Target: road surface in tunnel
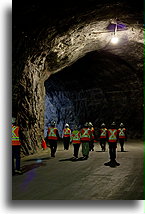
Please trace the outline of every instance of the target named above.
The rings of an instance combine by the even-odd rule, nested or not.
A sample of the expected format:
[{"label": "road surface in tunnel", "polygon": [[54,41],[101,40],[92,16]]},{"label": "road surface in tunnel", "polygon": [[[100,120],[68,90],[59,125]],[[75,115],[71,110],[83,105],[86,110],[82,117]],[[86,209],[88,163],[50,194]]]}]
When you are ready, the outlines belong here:
[{"label": "road surface in tunnel", "polygon": [[[38,154],[32,155],[28,157],[22,158],[21,165],[24,172],[23,175],[15,175],[12,179],[12,199],[15,200],[104,200],[139,200],[139,199],[143,200],[143,141],[137,140],[130,140],[125,143],[125,152],[120,152],[120,148],[119,143],[117,149],[117,160],[120,164],[120,166],[113,168],[104,165],[104,163],[108,161],[108,145],[106,152],[101,152],[99,143],[95,144],[94,151],[91,151],[88,160],[78,161],[71,161],[70,159],[73,153],[73,146],[71,145],[69,150],[63,150],[62,144],[58,144],[58,148],[55,158],[51,158],[49,148]],[[82,156],[80,147],[79,156]]]}]

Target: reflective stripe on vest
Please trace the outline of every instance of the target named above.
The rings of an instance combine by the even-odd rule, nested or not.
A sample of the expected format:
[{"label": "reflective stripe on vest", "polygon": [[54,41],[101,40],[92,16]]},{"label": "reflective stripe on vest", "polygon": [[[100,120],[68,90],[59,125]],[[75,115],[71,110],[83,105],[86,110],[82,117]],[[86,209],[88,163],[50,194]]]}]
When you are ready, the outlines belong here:
[{"label": "reflective stripe on vest", "polygon": [[110,142],[116,142],[117,138],[117,130],[115,129],[111,130],[113,129],[108,129],[109,141]]},{"label": "reflective stripe on vest", "polygon": [[19,127],[17,126],[13,126],[12,124],[12,145],[21,145],[19,137]]},{"label": "reflective stripe on vest", "polygon": [[119,133],[119,137],[121,138],[125,138],[125,128],[120,129],[122,128],[118,129]]},{"label": "reflective stripe on vest", "polygon": [[56,140],[57,139],[56,130],[58,129],[50,127],[48,130],[48,139],[52,139]]},{"label": "reflective stripe on vest", "polygon": [[67,128],[63,130],[64,134],[64,137],[70,137],[70,130],[71,129]]},{"label": "reflective stripe on vest", "polygon": [[80,143],[80,132],[76,130],[72,132],[72,134],[71,139],[73,143]]},{"label": "reflective stripe on vest", "polygon": [[101,138],[105,138],[107,133],[107,129],[105,128],[100,129],[101,132],[100,137]]},{"label": "reflective stripe on vest", "polygon": [[[91,130],[87,129],[83,129],[82,128],[81,136],[81,140],[85,140],[83,141],[87,140],[90,140],[90,136],[89,131]],[[84,130],[84,133],[82,133],[83,132]]]}]

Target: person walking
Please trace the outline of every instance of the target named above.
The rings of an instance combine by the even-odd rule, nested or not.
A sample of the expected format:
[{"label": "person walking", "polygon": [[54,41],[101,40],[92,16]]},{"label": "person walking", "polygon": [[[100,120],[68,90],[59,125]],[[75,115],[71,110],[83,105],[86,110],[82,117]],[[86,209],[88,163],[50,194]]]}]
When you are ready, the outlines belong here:
[{"label": "person walking", "polygon": [[92,133],[90,129],[89,128],[89,124],[87,122],[84,124],[84,128],[81,129],[80,133],[80,137],[82,145],[82,150],[83,158],[81,159],[86,160],[87,160],[89,156],[89,143],[91,139],[92,135]]},{"label": "person walking", "polygon": [[69,127],[69,123],[68,125],[66,122],[65,127],[63,130],[62,137],[63,138],[64,150],[68,150],[69,148],[70,141],[71,131]]},{"label": "person walking", "polygon": [[51,125],[48,129],[47,134],[47,139],[50,146],[51,153],[51,157],[55,157],[55,155],[57,148],[57,142],[59,138],[59,136],[58,129],[55,127],[56,123],[57,122],[53,121],[52,120]]},{"label": "person walking", "polygon": [[91,140],[89,142],[89,151],[94,151],[94,144],[95,136],[95,132],[92,122],[89,122],[88,126],[89,124],[89,127],[90,131],[91,129],[92,135]]},{"label": "person walking", "polygon": [[116,150],[117,146],[118,134],[118,130],[116,128],[116,124],[117,123],[113,122],[107,132],[108,132],[108,139],[109,149],[110,161],[104,164],[104,165],[112,167],[118,166],[121,164],[117,163],[116,158]]},{"label": "person walking", "polygon": [[105,123],[103,123],[102,122],[101,127],[99,131],[99,134],[100,144],[102,151],[105,152],[106,148],[107,134],[107,129]]},{"label": "person walking", "polygon": [[121,149],[121,152],[124,152],[124,145],[125,139],[127,142],[127,137],[126,128],[125,128],[123,123],[120,123],[120,126],[118,130],[118,136]]},{"label": "person walking", "polygon": [[[21,147],[20,136],[20,128],[16,123],[16,118],[12,118],[12,175],[19,174],[19,175],[23,173],[22,172],[20,169],[20,151]],[[16,167],[15,164],[15,159],[16,161]]]},{"label": "person walking", "polygon": [[77,126],[75,126],[73,131],[72,132],[71,137],[71,141],[73,145],[74,149],[73,160],[78,160],[78,154],[81,142],[80,139],[80,131],[79,131]]}]

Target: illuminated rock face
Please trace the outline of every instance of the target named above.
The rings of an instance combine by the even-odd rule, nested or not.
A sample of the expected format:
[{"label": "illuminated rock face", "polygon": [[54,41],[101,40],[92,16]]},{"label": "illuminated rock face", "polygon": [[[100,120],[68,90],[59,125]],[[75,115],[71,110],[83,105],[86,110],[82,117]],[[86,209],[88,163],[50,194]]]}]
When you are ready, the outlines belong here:
[{"label": "illuminated rock face", "polygon": [[97,129],[99,128],[101,123],[105,122],[108,128],[113,121],[117,122],[117,128],[122,121],[128,130],[128,136],[133,138],[136,137],[140,138],[142,136],[143,118],[143,100],[142,81],[138,75],[138,72],[131,67],[118,57],[104,52],[91,52],[71,66],[52,76],[45,82],[46,90],[46,100],[45,123],[45,127],[47,131],[47,126],[51,120],[55,120],[57,122],[57,126],[61,134],[61,132],[65,123],[69,123],[72,130],[75,124],[82,126],[87,121],[91,121]]},{"label": "illuminated rock face", "polygon": [[[119,4],[111,3],[102,4],[100,0],[98,5],[93,0],[89,7],[87,4],[81,9],[74,4],[70,7],[63,5],[59,11],[49,9],[41,4],[42,3],[22,8],[16,7],[14,22],[14,27],[13,70],[13,116],[16,116],[22,130],[23,135],[22,139],[23,143],[24,153],[29,154],[37,151],[40,146],[44,131],[44,125],[46,130],[49,120],[54,117],[58,120],[59,129],[61,130],[66,121],[73,125],[74,121],[81,124],[90,119],[97,127],[103,119],[109,124],[112,118],[119,123],[120,119],[130,127],[130,137],[134,132],[133,136],[140,137],[141,135],[143,103],[142,99],[143,83],[143,26],[142,28],[143,18],[142,11],[136,7],[132,7],[132,3],[128,5],[121,2]],[[127,30],[117,32],[120,42],[116,45],[111,44],[112,33],[108,32],[107,27],[109,23],[116,15],[127,26]],[[44,111],[44,106],[45,92],[44,83],[47,79],[48,89],[46,99],[46,111]],[[91,95],[91,100],[97,100],[87,105]],[[55,79],[59,78],[59,83],[63,82],[63,88]],[[70,79],[62,73],[69,73]],[[69,121],[63,115],[69,115]],[[137,128],[132,125],[135,121]],[[58,111],[61,107],[61,112]],[[122,104],[119,104],[120,100]]]}]

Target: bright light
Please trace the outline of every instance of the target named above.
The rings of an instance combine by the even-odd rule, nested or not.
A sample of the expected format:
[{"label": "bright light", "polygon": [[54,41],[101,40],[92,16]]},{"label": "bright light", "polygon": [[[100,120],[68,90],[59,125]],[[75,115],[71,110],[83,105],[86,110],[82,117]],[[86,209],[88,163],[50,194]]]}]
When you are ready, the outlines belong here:
[{"label": "bright light", "polygon": [[116,44],[117,44],[119,39],[117,38],[119,37],[114,36],[113,38],[112,36],[111,43]]}]

